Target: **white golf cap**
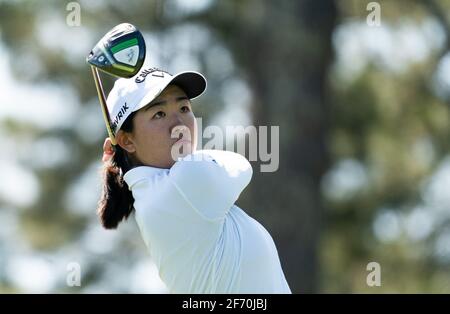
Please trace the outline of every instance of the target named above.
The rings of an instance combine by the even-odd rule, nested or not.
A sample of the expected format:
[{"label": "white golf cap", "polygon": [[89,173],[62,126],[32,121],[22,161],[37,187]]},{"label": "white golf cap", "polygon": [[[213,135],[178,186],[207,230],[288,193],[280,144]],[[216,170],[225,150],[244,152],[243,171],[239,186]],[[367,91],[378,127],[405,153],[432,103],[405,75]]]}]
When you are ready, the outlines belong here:
[{"label": "white golf cap", "polygon": [[173,75],[163,70],[156,68],[147,68],[142,70],[132,78],[121,78],[115,81],[114,86],[110,92],[107,99],[107,105],[111,121],[111,125],[115,135],[121,127],[123,123],[130,114],[144,107],[161,94],[161,93],[168,85],[173,84],[179,86],[186,94],[189,99],[195,98],[202,94],[206,89],[207,82],[203,75],[194,71],[181,72],[175,75]]}]

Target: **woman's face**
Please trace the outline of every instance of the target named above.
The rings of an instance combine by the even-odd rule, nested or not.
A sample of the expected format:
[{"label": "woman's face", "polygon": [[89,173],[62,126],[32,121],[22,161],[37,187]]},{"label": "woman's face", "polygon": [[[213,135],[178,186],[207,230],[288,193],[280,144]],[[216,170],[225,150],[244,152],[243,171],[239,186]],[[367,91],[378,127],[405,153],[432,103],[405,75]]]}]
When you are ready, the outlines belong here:
[{"label": "woman's face", "polygon": [[118,144],[132,155],[134,161],[140,164],[161,168],[169,168],[177,161],[178,157],[183,157],[195,151],[197,144],[197,126],[194,114],[193,114],[190,101],[183,90],[177,86],[173,85],[169,85],[159,96],[148,105],[136,112],[133,121],[133,131],[130,133],[122,131],[118,131],[117,138]]}]

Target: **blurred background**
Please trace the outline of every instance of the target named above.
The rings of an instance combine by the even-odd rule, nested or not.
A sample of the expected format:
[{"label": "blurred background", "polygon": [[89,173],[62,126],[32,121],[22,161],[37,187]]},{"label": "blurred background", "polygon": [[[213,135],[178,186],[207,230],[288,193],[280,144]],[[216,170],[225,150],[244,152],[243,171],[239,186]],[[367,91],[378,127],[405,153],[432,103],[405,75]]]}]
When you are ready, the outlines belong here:
[{"label": "blurred background", "polygon": [[[133,219],[121,224],[116,232],[102,229],[95,213],[99,197],[102,144],[106,134],[91,73],[84,60],[91,48],[106,32],[119,23],[130,22],[143,32],[147,45],[147,63],[170,71],[198,70],[208,78],[208,92],[194,102],[196,116],[203,118],[203,128],[209,125],[280,126],[280,164],[277,172],[258,172],[260,162],[254,162],[254,177],[237,204],[264,225],[274,238],[288,283],[294,293],[450,293],[450,49],[450,2],[443,0],[415,1],[315,0],[142,0],[48,1],[0,0],[0,130],[3,152],[0,157],[0,293],[167,293]],[[379,263],[381,273],[381,286],[368,286],[369,262]],[[71,262],[80,266],[82,285],[71,287],[67,283]],[[114,80],[103,75],[107,91]],[[79,6],[79,24],[71,15]]]}]

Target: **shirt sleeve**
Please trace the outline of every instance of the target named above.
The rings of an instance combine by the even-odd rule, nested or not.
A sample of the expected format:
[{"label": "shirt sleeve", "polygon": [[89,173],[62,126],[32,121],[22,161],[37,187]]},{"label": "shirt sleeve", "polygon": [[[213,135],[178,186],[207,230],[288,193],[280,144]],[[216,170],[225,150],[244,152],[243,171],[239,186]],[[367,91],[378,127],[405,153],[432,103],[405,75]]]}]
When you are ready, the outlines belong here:
[{"label": "shirt sleeve", "polygon": [[187,156],[176,162],[170,170],[169,177],[177,189],[190,204],[196,210],[205,218],[209,220],[218,220],[223,219],[229,210],[238,198],[240,194],[250,181],[253,173],[251,166],[247,159],[241,155],[233,152],[216,150],[201,150]]}]

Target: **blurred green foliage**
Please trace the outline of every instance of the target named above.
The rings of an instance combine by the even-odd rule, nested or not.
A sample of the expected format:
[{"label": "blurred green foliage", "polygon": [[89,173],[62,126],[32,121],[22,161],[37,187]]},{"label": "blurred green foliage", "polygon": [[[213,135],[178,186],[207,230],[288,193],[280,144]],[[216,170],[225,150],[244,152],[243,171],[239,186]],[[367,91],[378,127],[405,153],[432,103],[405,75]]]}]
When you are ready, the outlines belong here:
[{"label": "blurred green foliage", "polygon": [[[3,234],[0,245],[0,292],[22,292],[10,275],[13,256],[34,255],[53,257],[58,277],[49,291],[68,292],[129,292],[130,271],[148,256],[133,221],[119,228],[114,237],[109,232],[89,233],[98,223],[95,216],[95,201],[99,194],[101,145],[105,135],[93,83],[84,58],[88,51],[80,51],[79,47],[91,47],[107,31],[117,24],[125,21],[135,24],[144,32],[152,62],[173,72],[189,67],[207,74],[208,93],[195,102],[197,116],[203,117],[204,127],[222,117],[234,102],[240,104],[241,89],[233,93],[229,82],[242,85],[251,95],[247,108],[253,125],[280,125],[280,169],[274,173],[255,173],[251,184],[238,203],[269,230],[277,245],[285,274],[293,292],[340,292],[385,293],[450,292],[450,199],[445,198],[449,144],[449,99],[450,77],[445,81],[449,37],[450,5],[447,1],[380,1],[381,25],[371,27],[366,22],[368,1],[348,0],[325,1],[213,0],[209,1],[154,0],[150,1],[81,1],[81,26],[72,28],[66,24],[66,1],[0,1],[0,49],[8,54],[8,66],[17,85],[46,89],[50,83],[67,96],[69,116],[51,116],[49,121],[67,120],[52,128],[0,112],[0,130],[8,140],[5,161],[13,161],[37,177],[38,194],[31,204],[18,205],[0,193],[0,210],[8,217],[17,217],[17,231]],[[69,289],[65,284],[65,262],[79,259],[83,268],[83,287]],[[368,287],[366,265],[373,260],[381,265],[381,287]],[[67,154],[60,161],[45,167],[35,161],[44,149],[44,162],[60,152],[44,143],[53,143]],[[114,244],[101,242],[96,249],[90,249],[88,243],[94,235],[110,237]],[[23,106],[23,101],[14,96],[2,98],[0,107]],[[47,102],[46,97],[28,99],[39,107]],[[112,86],[113,79],[105,78],[107,89]],[[6,227],[7,220],[0,220],[0,228]],[[47,139],[38,148],[32,144]]]}]

